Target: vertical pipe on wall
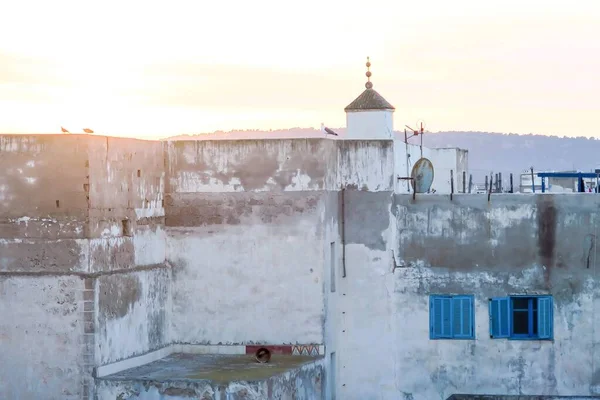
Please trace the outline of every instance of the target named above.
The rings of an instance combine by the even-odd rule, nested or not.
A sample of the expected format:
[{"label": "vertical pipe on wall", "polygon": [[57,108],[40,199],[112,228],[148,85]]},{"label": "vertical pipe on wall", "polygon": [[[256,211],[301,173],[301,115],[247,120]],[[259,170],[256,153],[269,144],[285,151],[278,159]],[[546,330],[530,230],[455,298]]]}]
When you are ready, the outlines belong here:
[{"label": "vertical pipe on wall", "polygon": [[[410,163],[410,156],[408,143],[407,138],[407,133],[405,128],[404,130],[405,143],[406,155],[406,176],[409,177],[411,176],[410,169],[409,165]],[[411,180],[407,180],[407,190],[409,194],[410,192],[411,184]]]},{"label": "vertical pipe on wall", "polygon": [[510,193],[514,193],[513,188],[513,175],[514,174],[510,173]]},{"label": "vertical pipe on wall", "polygon": [[463,171],[462,174],[462,192],[465,193],[466,193],[466,171]]},{"label": "vertical pipe on wall", "polygon": [[530,168],[531,173],[532,185],[532,192],[535,193],[535,185],[534,176],[533,167]]},{"label": "vertical pipe on wall", "polygon": [[543,177],[541,179],[541,189],[542,193],[545,193],[545,179],[547,178]]},{"label": "vertical pipe on wall", "polygon": [[341,193],[341,227],[342,261],[342,277],[345,278],[346,276],[346,252],[345,229],[345,188],[342,188]]},{"label": "vertical pipe on wall", "polygon": [[501,171],[498,175],[498,192],[503,193],[503,184],[502,175]]},{"label": "vertical pipe on wall", "polygon": [[488,191],[488,177],[486,174],[485,179],[485,190]]},{"label": "vertical pipe on wall", "polygon": [[472,174],[470,174],[469,177],[469,187],[468,189],[470,194],[472,191]]},{"label": "vertical pipe on wall", "polygon": [[450,179],[451,189],[450,200],[454,199],[453,198],[454,188],[453,171],[454,170],[450,170]]}]

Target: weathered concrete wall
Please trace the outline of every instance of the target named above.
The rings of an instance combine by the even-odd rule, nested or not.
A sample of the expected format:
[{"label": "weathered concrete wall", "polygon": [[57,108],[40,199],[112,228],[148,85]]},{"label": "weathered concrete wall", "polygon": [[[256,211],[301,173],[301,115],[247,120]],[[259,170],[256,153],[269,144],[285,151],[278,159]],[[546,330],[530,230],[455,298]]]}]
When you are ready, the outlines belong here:
[{"label": "weathered concrete wall", "polygon": [[393,229],[391,209],[393,196],[391,191],[374,192],[356,191],[345,191],[343,205],[345,217],[342,230],[345,241],[345,260],[346,278],[340,278],[338,288],[334,295],[336,303],[335,314],[333,323],[336,327],[335,343],[336,353],[335,383],[337,398],[344,399],[357,399],[372,398],[375,392],[378,398],[398,398],[395,382],[398,377],[394,375],[395,362],[393,353],[390,349],[392,339],[396,328],[390,318],[392,314],[391,303],[393,292],[393,276],[391,272],[391,255],[390,248]]},{"label": "weathered concrete wall", "polygon": [[163,202],[164,186],[163,143],[125,139],[118,139],[85,135],[2,135],[0,139],[0,167],[3,172],[0,179],[0,271],[57,273],[80,272],[97,272],[161,263],[165,261],[164,212]]},{"label": "weathered concrete wall", "polygon": [[[339,201],[337,192],[342,186],[350,190],[371,191],[393,190],[394,153],[392,141],[333,141],[322,139],[299,140],[216,142],[175,142],[168,145],[168,181],[166,198],[168,239],[167,257],[173,268],[173,340],[185,343],[324,343],[325,293],[331,286],[330,253],[331,242],[339,249],[341,239],[336,221],[339,216]],[[211,324],[196,324],[198,318],[211,320]]]},{"label": "weathered concrete wall", "polygon": [[170,337],[169,333],[170,325],[171,296],[170,287],[170,271],[167,267],[149,270],[102,276],[97,279],[96,288],[98,295],[97,305],[98,309],[98,326],[97,330],[98,346],[97,362],[100,366],[152,351],[170,344]]},{"label": "weathered concrete wall", "polygon": [[166,256],[164,225],[164,152],[162,143],[130,139],[98,138],[103,140],[94,140],[90,146],[90,204],[89,208],[90,218],[89,234],[90,238],[90,272],[97,272],[130,268],[164,263]]},{"label": "weathered concrete wall", "polygon": [[[170,306],[168,272],[165,268],[166,250],[163,201],[164,185],[163,143],[85,135],[1,135],[0,141],[0,277],[7,292],[1,291],[0,321],[4,321],[1,329],[0,354],[11,358],[0,365],[0,398],[87,398],[92,390],[91,371],[97,363],[121,359],[168,344],[168,313]],[[133,279],[140,280],[138,296],[125,315],[116,317],[110,312],[132,299],[128,284]],[[149,270],[125,275],[113,274],[121,270],[127,271],[133,268]],[[111,296],[99,296],[103,289]]]},{"label": "weathered concrete wall", "polygon": [[337,171],[334,157],[336,141],[321,139],[292,139],[288,140],[250,140],[228,141],[177,141],[167,143],[168,181],[167,193],[222,192],[263,191],[291,191],[324,190],[334,185]]},{"label": "weathered concrete wall", "polygon": [[81,399],[86,388],[83,371],[85,348],[83,339],[84,327],[84,280],[78,277],[16,277],[0,276],[0,398],[7,399],[33,400],[42,398],[55,399]]},{"label": "weathered concrete wall", "polygon": [[[294,192],[289,194],[259,193],[172,195],[167,199],[168,253],[173,270],[173,333],[175,342],[208,344],[277,343],[322,343],[324,311],[323,282],[322,225],[323,206],[319,192]],[[182,213],[181,209],[185,209],[184,218],[178,218]]]},{"label": "weathered concrete wall", "polygon": [[0,271],[11,272],[48,272],[85,271],[87,263],[86,222],[88,211],[85,188],[88,182],[85,166],[87,159],[87,149],[88,143],[85,136],[69,136],[61,140],[55,135],[40,136],[2,135],[0,139],[0,219]]},{"label": "weathered concrete wall", "polygon": [[[441,196],[421,196],[413,203],[411,196],[395,196],[392,210],[396,216],[397,242],[392,248],[398,251],[398,268],[393,272],[392,300],[384,301],[390,308],[390,321],[396,329],[384,339],[394,356],[395,392],[416,399],[444,399],[454,393],[520,394],[545,395],[586,395],[598,393],[598,322],[595,316],[598,310],[597,265],[598,250],[595,243],[600,219],[600,199],[590,196],[564,195],[496,195],[489,204],[485,195],[459,196],[452,202]],[[513,341],[489,338],[488,298],[516,294],[551,294],[554,299],[554,341]],[[429,340],[429,294],[475,294],[476,340]]]}]

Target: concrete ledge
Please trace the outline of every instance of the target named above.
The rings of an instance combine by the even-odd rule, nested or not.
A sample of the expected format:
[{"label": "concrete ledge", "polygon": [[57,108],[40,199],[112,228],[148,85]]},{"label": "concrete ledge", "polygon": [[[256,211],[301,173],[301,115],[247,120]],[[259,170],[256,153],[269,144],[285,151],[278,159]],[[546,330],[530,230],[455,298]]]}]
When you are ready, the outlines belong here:
[{"label": "concrete ledge", "polygon": [[102,377],[120,372],[132,368],[138,367],[145,364],[153,362],[168,356],[174,352],[174,345],[170,345],[145,354],[102,366],[97,367],[95,375],[97,377]]}]

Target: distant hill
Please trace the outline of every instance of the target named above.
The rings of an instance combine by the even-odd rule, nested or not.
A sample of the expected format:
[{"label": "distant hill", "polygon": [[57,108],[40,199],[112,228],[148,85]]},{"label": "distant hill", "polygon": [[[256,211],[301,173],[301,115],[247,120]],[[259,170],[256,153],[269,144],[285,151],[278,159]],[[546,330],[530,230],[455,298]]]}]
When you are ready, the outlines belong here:
[{"label": "distant hill", "polygon": [[[476,183],[482,182],[486,174],[499,172],[503,173],[503,180],[507,183],[509,172],[515,174],[515,186],[518,181],[517,175],[533,166],[535,170],[560,171],[580,170],[589,171],[600,165],[600,140],[584,137],[561,137],[529,134],[525,135],[482,132],[454,132],[438,132],[426,133],[423,137],[424,146],[433,148],[446,147],[457,147],[469,150],[469,168]],[[221,140],[263,138],[279,138],[324,137],[319,130],[310,128],[293,128],[289,129],[267,131],[253,130],[244,130],[195,135],[184,135],[168,138],[168,140]],[[341,128],[332,130],[342,134],[346,131]],[[409,142],[418,144],[418,138],[409,139]],[[398,138],[403,137],[403,133],[396,132]]]}]

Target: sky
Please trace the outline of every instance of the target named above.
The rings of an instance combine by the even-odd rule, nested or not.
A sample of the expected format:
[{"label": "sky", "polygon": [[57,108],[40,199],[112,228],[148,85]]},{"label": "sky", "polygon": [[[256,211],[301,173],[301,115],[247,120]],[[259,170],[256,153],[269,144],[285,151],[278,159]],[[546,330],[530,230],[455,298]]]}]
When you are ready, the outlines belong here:
[{"label": "sky", "polygon": [[295,3],[270,0],[238,1],[70,0],[21,0],[0,2],[0,133],[58,133],[62,125],[73,133],[89,127],[99,134],[153,138],[234,129],[273,129],[297,127],[346,126],[343,108],[364,90],[366,56],[371,58],[374,88],[396,107],[395,128],[424,120],[429,131],[466,130],[600,137],[600,0],[442,1],[421,0],[367,1],[307,0]]}]

